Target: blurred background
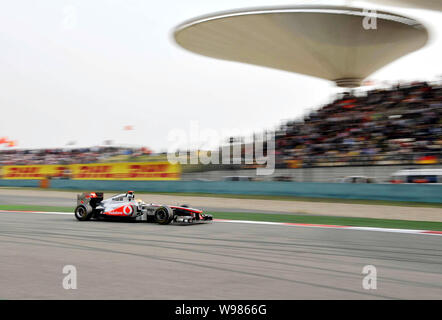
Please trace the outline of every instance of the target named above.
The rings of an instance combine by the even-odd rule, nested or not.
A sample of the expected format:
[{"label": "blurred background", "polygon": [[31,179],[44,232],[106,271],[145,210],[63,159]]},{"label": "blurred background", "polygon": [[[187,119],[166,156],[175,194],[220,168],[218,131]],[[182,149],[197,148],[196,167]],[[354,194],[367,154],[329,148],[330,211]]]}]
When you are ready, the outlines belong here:
[{"label": "blurred background", "polygon": [[[262,181],[350,183],[442,183],[442,74],[440,61],[442,24],[440,6],[430,1],[248,1],[130,1],[22,1],[1,4],[0,17],[0,73],[2,116],[0,120],[0,172],[4,180],[80,179],[111,180]],[[259,29],[259,24],[242,23],[242,34],[232,41],[232,29],[218,34],[225,42],[213,36],[213,26],[205,28],[197,16],[215,15],[218,11],[273,5],[288,7],[306,4],[318,9],[330,4],[363,10],[380,10],[392,15],[405,16],[404,28],[393,34],[390,23],[379,21],[376,30],[352,29],[334,13],[327,22],[322,16],[308,20],[316,28],[292,29],[301,13],[292,13],[283,24],[275,19],[265,28]],[[279,43],[280,47],[264,46],[275,24],[280,35],[297,37],[301,33],[311,47],[318,48],[316,57],[323,69],[340,59],[345,63],[339,72],[340,80],[352,79],[351,83],[335,81],[331,74],[315,74],[318,62],[295,59],[300,41]],[[275,149],[265,151],[275,153],[275,171],[271,176],[256,175],[257,162],[246,163],[245,159],[254,157],[251,141],[268,132],[275,132]],[[219,158],[224,151],[239,146],[241,155],[231,155],[232,163],[216,164],[188,163],[192,155],[207,151]],[[201,135],[195,139],[185,139],[179,144],[171,140],[170,132],[178,129],[189,133],[192,122],[197,122],[201,129],[211,129],[218,133],[216,140]],[[185,154],[186,163],[166,167],[168,152]],[[364,48],[364,35],[370,34],[371,50],[369,55],[354,54],[354,47]],[[248,45],[239,41],[243,37],[259,47],[254,61],[254,51],[246,51]],[[253,29],[262,35],[252,37],[246,33]],[[397,50],[384,64],[375,64]],[[234,56],[242,50],[247,53],[247,57]],[[333,32],[345,27],[346,34]],[[364,65],[374,66],[365,73]],[[212,46],[215,41],[226,46]],[[328,22],[337,29],[326,28]],[[223,134],[229,130],[240,134]]]}]

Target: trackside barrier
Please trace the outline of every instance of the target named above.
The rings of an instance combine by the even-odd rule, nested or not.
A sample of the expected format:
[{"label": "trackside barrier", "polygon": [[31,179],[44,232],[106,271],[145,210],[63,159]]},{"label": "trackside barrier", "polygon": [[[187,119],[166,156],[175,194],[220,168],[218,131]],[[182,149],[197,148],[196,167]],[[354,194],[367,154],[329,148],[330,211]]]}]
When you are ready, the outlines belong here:
[{"label": "trackside barrier", "polygon": [[[201,193],[230,194],[261,195],[289,196],[354,199],[385,200],[442,203],[442,185],[436,184],[359,184],[333,183],[272,182],[224,181],[137,181],[61,180],[51,180],[50,188],[58,189],[104,190],[129,190],[151,192]],[[39,187],[38,180],[0,180],[0,186],[11,187]]]}]

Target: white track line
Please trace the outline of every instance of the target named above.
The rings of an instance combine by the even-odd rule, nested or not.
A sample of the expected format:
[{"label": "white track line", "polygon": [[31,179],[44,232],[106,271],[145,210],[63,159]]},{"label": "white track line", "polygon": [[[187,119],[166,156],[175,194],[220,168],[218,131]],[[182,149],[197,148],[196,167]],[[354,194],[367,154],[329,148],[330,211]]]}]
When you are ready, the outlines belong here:
[{"label": "white track line", "polygon": [[[442,236],[442,231],[426,230],[402,229],[367,227],[347,226],[335,225],[315,224],[295,223],[273,222],[260,221],[238,220],[218,219],[214,219],[214,221],[224,223],[236,223],[249,224],[272,225],[290,226],[301,227],[319,228],[338,229],[350,230],[371,231],[382,232],[399,233],[414,234],[431,235],[435,235]],[[0,213],[29,213],[67,215],[73,215],[73,213],[65,212],[52,212],[36,211],[32,211],[6,210],[0,210]]]},{"label": "white track line", "polygon": [[402,229],[384,228],[368,227],[346,226],[334,225],[312,224],[294,223],[272,222],[255,221],[239,220],[234,220],[214,219],[218,222],[235,223],[262,224],[269,225],[277,225],[290,226],[303,227],[318,228],[339,229],[350,230],[371,231],[384,232],[403,233],[412,234],[435,235],[442,236],[442,231],[424,230]]}]

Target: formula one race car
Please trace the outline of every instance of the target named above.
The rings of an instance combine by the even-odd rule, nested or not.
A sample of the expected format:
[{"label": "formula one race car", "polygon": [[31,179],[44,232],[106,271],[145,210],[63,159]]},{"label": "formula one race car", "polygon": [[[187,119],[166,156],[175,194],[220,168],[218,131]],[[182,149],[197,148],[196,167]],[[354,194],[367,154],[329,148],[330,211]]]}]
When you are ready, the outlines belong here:
[{"label": "formula one race car", "polygon": [[103,192],[98,192],[84,193],[77,195],[77,206],[75,210],[75,216],[78,220],[83,221],[89,220],[92,218],[98,219],[102,218],[128,220],[140,220],[162,224],[176,223],[181,224],[192,224],[210,221],[213,219],[211,215],[204,214],[202,210],[191,208],[185,205],[181,206],[171,206],[156,204],[148,204],[141,200],[135,199],[135,195],[133,191],[129,191],[124,194],[118,194],[106,199],[103,198]]}]

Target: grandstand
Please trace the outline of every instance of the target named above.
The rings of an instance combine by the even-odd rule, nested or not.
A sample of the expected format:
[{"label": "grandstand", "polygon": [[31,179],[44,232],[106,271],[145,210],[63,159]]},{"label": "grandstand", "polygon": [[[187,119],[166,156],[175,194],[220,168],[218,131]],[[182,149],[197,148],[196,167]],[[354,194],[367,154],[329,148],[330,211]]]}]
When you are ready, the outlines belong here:
[{"label": "grandstand", "polygon": [[[288,168],[334,166],[352,166],[424,164],[439,164],[442,160],[442,83],[415,82],[384,89],[376,89],[365,92],[344,93],[328,104],[317,109],[301,119],[281,123],[276,131],[275,155],[278,168]],[[166,154],[151,154],[150,149],[118,146],[96,146],[98,147],[80,148],[39,149],[34,150],[18,149],[0,151],[0,165],[57,164],[137,161],[165,160]],[[184,165],[184,172],[216,170],[242,169],[255,167],[243,162],[237,165],[205,165],[198,166]],[[246,156],[246,147],[242,145],[242,161]],[[218,150],[221,154],[222,145]]]},{"label": "grandstand", "polygon": [[[395,86],[390,88],[375,89],[368,91],[359,90],[340,94],[334,100],[299,119],[284,122],[277,127],[275,134],[275,145],[276,165],[278,169],[292,168],[370,166],[401,165],[439,165],[442,159],[442,83],[415,82]],[[217,152],[222,153],[224,148],[240,143],[241,153],[241,164],[231,164],[183,166],[183,172],[189,172],[224,170],[236,170],[256,168],[256,164],[246,164],[244,160],[254,157],[248,153],[254,149],[247,144],[245,137],[230,138],[227,146],[220,146]]]},{"label": "grandstand", "polygon": [[[148,149],[143,147],[111,146],[95,146],[93,147],[73,147],[65,148],[43,149],[8,149],[0,150],[0,165],[28,165],[51,164],[71,164],[78,163],[83,164],[88,163],[111,162],[120,162],[136,160],[137,161],[144,161],[147,156],[151,160],[155,160],[155,157],[150,156],[152,152]],[[160,159],[165,160],[164,156]]]},{"label": "grandstand", "polygon": [[435,84],[431,85],[425,82],[419,82],[387,89],[379,89],[370,91],[361,96],[345,94],[329,104],[309,114],[301,121],[290,121],[281,125],[277,135],[277,154],[280,160],[289,166],[293,161],[302,162],[304,166],[315,166],[336,164],[347,165],[356,163],[369,165],[374,164],[392,164],[409,163],[434,164],[440,161],[442,150],[442,84]]}]

